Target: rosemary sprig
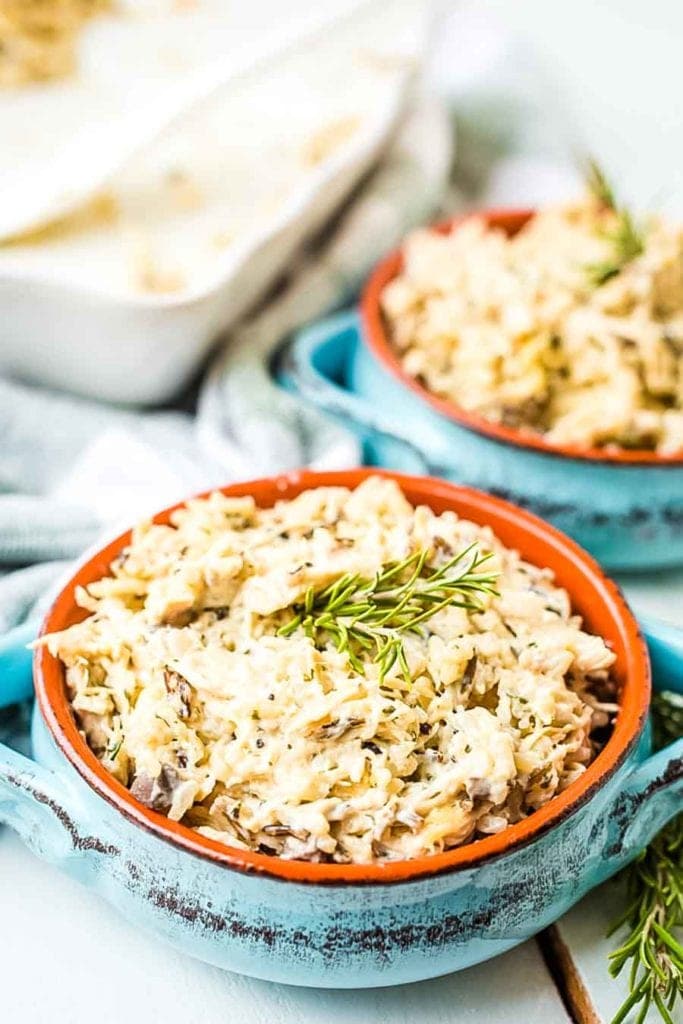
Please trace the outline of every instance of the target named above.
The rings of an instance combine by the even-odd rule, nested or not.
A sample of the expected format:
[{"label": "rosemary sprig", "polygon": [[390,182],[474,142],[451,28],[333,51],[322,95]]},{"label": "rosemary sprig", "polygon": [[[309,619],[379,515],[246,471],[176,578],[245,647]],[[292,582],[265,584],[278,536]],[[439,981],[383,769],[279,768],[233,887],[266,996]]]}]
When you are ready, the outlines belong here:
[{"label": "rosemary sprig", "polygon": [[589,157],[585,172],[585,180],[586,186],[590,192],[601,205],[615,211],[617,206],[614,192],[602,169],[595,159]]},{"label": "rosemary sprig", "polygon": [[597,263],[587,265],[585,269],[592,284],[598,287],[620,273],[624,266],[644,252],[644,238],[631,213],[626,207],[619,206],[613,189],[607,180],[602,170],[594,160],[589,160],[586,174],[586,185],[600,205],[612,211],[616,217],[615,229],[606,235],[612,246],[612,256]]},{"label": "rosemary sprig", "polygon": [[382,681],[397,661],[407,682],[411,680],[403,643],[406,633],[420,634],[425,621],[447,606],[461,607],[473,611],[483,610],[482,595],[496,594],[495,585],[498,574],[481,569],[492,557],[491,553],[482,554],[474,543],[437,568],[428,565],[429,551],[423,548],[402,561],[388,564],[370,580],[355,574],[345,574],[321,590],[310,587],[302,600],[291,607],[292,618],[277,631],[279,636],[288,636],[301,627],[308,636],[320,643],[327,635],[335,644],[338,651],[347,653],[351,665],[360,673],[365,672],[361,654],[371,651]]},{"label": "rosemary sprig", "polygon": [[[683,947],[680,930],[683,926],[683,814],[680,814],[662,830],[649,846],[625,871],[629,903],[623,915],[611,928],[610,934],[626,924],[631,929],[624,943],[610,955],[610,973],[615,977],[629,964],[629,994],[610,1024],[621,1024],[632,1011],[637,1011],[634,1024],[643,1024],[650,1009],[654,1007],[665,1024],[674,1024],[673,1012],[678,1002],[683,1000]],[[661,746],[683,733],[683,697],[673,693],[658,694],[653,707],[655,735]]]}]

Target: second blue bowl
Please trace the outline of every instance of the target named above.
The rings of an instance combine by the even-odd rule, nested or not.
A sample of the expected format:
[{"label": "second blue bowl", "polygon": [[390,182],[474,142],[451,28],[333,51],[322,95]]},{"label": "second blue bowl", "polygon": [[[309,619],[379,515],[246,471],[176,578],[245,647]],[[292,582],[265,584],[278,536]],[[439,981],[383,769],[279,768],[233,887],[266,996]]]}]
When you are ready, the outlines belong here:
[{"label": "second blue bowl", "polygon": [[346,311],[316,324],[298,334],[285,358],[283,373],[287,386],[354,429],[365,442],[369,462],[402,470],[421,471],[482,489],[535,512],[569,534],[611,570],[650,569],[683,565],[683,465],[592,462],[506,443],[476,432],[439,413],[385,369],[363,341],[358,313]]}]

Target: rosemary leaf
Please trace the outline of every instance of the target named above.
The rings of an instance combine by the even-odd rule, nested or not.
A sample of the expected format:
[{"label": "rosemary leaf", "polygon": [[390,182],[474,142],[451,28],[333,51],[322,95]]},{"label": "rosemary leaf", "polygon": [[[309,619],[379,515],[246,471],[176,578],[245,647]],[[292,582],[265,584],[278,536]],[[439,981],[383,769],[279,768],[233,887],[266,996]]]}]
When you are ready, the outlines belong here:
[{"label": "rosemary leaf", "polygon": [[586,165],[585,178],[586,186],[595,199],[602,205],[610,209],[616,210],[616,202],[613,190],[600,166],[594,158],[589,158]]},{"label": "rosemary leaf", "polygon": [[123,737],[120,737],[112,746],[107,748],[105,753],[107,758],[113,761],[117,756],[122,746],[123,742]]}]

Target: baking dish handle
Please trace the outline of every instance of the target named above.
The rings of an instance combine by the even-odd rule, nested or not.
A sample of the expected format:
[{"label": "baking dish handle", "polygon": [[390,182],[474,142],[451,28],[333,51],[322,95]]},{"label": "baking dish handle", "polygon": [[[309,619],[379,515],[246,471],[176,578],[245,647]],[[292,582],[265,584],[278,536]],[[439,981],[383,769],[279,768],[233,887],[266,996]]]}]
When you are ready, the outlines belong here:
[{"label": "baking dish handle", "polygon": [[[662,827],[678,813],[683,812],[683,736],[651,756],[632,771],[614,806],[612,821],[616,823],[617,835],[612,841],[608,852],[629,858],[648,844]],[[653,685],[656,690],[683,694],[683,630],[653,619],[639,619],[648,645],[652,665]]]},{"label": "baking dish handle", "polygon": [[[78,797],[67,778],[44,767],[5,744],[0,742],[0,822],[11,826],[33,851],[45,859],[58,862],[104,847],[95,837],[83,835],[77,822],[83,818]],[[37,623],[30,623],[14,629],[0,639],[0,708],[30,697],[32,693],[32,652],[25,646],[37,635]]]}]

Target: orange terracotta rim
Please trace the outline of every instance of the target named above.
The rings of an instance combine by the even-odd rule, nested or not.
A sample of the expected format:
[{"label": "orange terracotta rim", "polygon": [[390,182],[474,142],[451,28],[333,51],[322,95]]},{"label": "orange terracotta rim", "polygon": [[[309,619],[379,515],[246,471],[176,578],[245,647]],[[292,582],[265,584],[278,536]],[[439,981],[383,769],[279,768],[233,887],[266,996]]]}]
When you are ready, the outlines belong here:
[{"label": "orange terracotta rim", "polygon": [[[368,279],[361,295],[360,308],[365,343],[383,367],[441,414],[468,429],[502,443],[536,451],[551,456],[626,466],[683,467],[683,454],[664,455],[643,449],[637,450],[597,448],[588,448],[577,445],[560,445],[546,441],[542,435],[524,431],[493,422],[476,413],[465,410],[449,399],[442,398],[432,392],[404,370],[388,334],[380,303],[381,294],[385,286],[398,275],[403,265],[402,248],[399,247],[383,259],[376,267]],[[454,227],[475,216],[484,220],[489,226],[501,229],[511,236],[521,229],[534,214],[534,209],[487,209],[456,217],[433,225],[431,230],[445,235]]]},{"label": "orange terracotta rim", "polygon": [[[253,495],[258,505],[268,507],[280,499],[291,499],[307,488],[322,486],[346,486],[353,489],[371,474],[395,480],[411,503],[429,505],[437,514],[449,509],[478,523],[490,525],[505,545],[518,549],[524,558],[554,570],[557,582],[569,591],[576,610],[583,616],[588,629],[605,637],[616,653],[615,674],[619,687],[620,712],[607,744],[581,777],[539,811],[504,831],[443,853],[411,860],[374,864],[323,864],[281,859],[259,853],[235,849],[203,836],[138,803],[121,783],[108,773],[80,735],[69,704],[62,663],[43,647],[36,650],[34,665],[35,686],[39,708],[59,748],[88,784],[128,819],[178,847],[226,867],[289,881],[318,884],[390,883],[411,881],[443,872],[476,866],[533,840],[582,806],[622,763],[639,738],[648,711],[651,685],[648,654],[635,620],[617,586],[606,577],[596,562],[572,541],[537,517],[500,499],[440,480],[371,469],[318,473],[304,470],[276,477],[233,485],[221,489],[227,496]],[[130,541],[130,530],[111,542],[83,564],[62,590],[44,619],[40,634],[61,630],[85,618],[87,613],[75,604],[74,590],[108,574],[110,563]],[[153,517],[156,523],[167,523],[177,504]]]}]

